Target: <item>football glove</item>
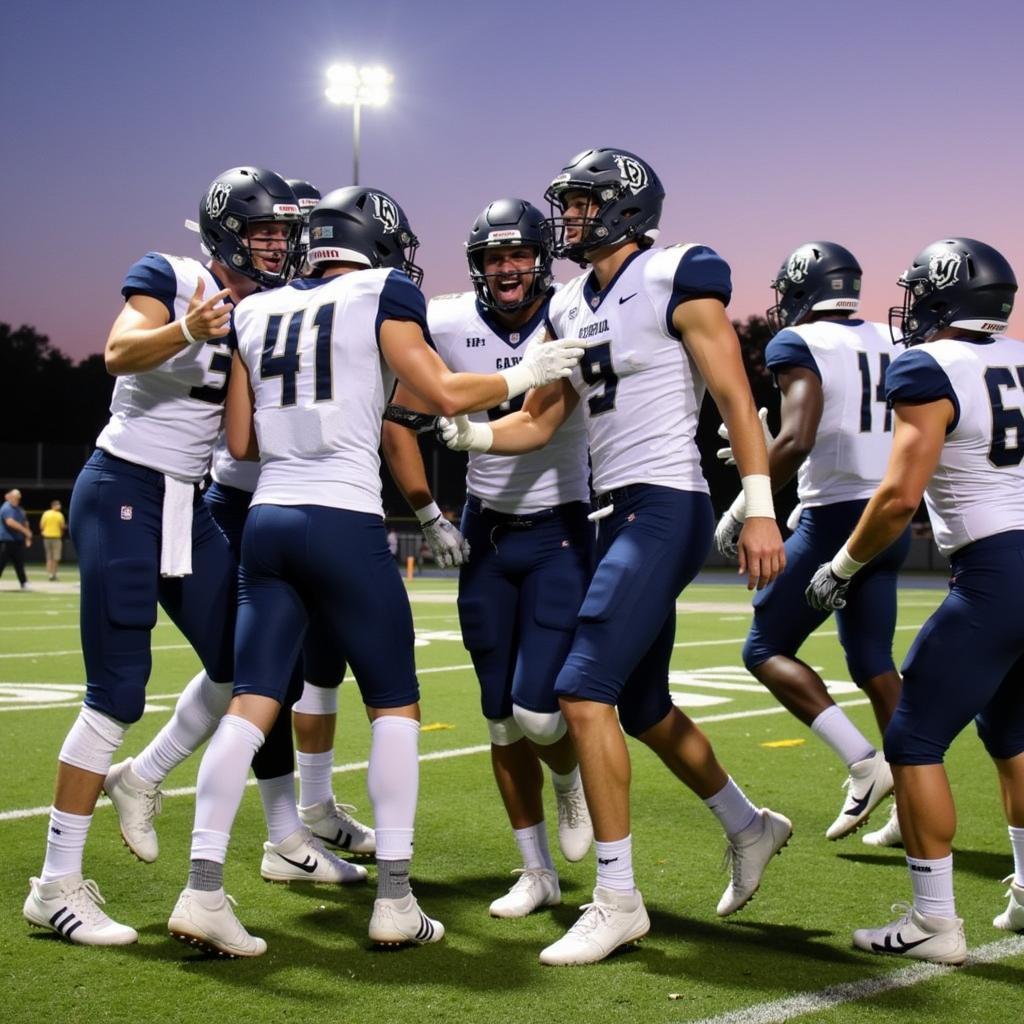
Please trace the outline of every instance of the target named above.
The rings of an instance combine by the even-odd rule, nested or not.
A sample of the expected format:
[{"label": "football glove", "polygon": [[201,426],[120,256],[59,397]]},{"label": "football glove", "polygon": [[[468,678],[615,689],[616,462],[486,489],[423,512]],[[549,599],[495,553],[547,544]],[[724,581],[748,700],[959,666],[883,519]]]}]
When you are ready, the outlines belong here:
[{"label": "football glove", "polygon": [[584,347],[578,338],[564,338],[547,341],[534,340],[527,347],[521,361],[510,369],[499,371],[505,378],[508,389],[508,398],[513,398],[533,388],[539,388],[557,379],[569,377],[584,353]]},{"label": "football glove", "polygon": [[456,415],[450,419],[438,416],[436,435],[448,448],[454,451],[474,451],[485,452],[489,450],[493,441],[493,432],[488,424],[471,422],[466,415]]},{"label": "football glove", "polygon": [[719,520],[714,536],[715,547],[722,556],[731,559],[736,558],[738,553],[738,540],[744,524],[735,518],[730,511],[726,511]]},{"label": "football glove", "polygon": [[[760,421],[765,441],[766,447],[770,447],[775,438],[767,425],[768,409],[763,407],[758,412],[758,417]],[[716,457],[727,465],[735,465],[736,462],[731,445],[717,450]],[[718,429],[718,435],[724,440],[729,441],[729,430],[723,422]]]},{"label": "football glove", "polygon": [[842,578],[835,573],[830,562],[825,562],[818,567],[805,591],[806,598],[811,607],[819,611],[834,611],[846,607],[846,595],[852,580]]},{"label": "football glove", "polygon": [[469,543],[465,540],[458,529],[438,511],[437,517],[420,525],[437,567],[448,568],[460,566],[468,561],[470,553]]}]

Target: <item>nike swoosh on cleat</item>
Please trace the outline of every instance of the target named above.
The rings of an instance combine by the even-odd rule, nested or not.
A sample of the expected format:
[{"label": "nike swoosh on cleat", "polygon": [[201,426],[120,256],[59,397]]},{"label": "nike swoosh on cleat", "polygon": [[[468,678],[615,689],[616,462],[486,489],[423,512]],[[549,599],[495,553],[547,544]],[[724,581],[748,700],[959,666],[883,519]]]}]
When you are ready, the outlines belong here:
[{"label": "nike swoosh on cleat", "polygon": [[631,293],[633,294],[623,297],[619,297],[619,305],[623,304],[628,301],[639,293]]},{"label": "nike swoosh on cleat", "polygon": [[872,942],[872,948],[875,952],[884,953],[902,954],[928,941],[933,936],[927,936],[923,939],[908,943],[903,941],[901,935],[897,932],[895,945],[892,940],[892,936],[887,935],[883,944]]},{"label": "nike swoosh on cleat", "polygon": [[318,860],[314,859],[310,866],[310,857],[308,854],[303,862],[298,862],[287,857],[282,854],[278,853],[278,855],[281,859],[305,872],[310,874],[314,872],[318,865]]},{"label": "nike swoosh on cleat", "polygon": [[864,811],[869,801],[874,787],[873,783],[861,800],[856,800],[851,803],[850,807],[846,809],[844,813],[849,816],[858,816]]}]

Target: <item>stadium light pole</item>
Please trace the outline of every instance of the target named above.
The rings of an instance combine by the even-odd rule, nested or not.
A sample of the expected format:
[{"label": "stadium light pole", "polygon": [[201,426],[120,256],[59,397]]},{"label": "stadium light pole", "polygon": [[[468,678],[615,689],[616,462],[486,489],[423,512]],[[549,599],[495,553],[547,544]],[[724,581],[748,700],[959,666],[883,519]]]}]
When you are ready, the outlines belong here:
[{"label": "stadium light pole", "polygon": [[335,105],[352,106],[353,113],[353,184],[359,184],[361,106],[384,106],[389,98],[389,88],[394,79],[386,68],[378,66],[357,67],[350,64],[335,64],[327,69],[328,88],[324,91],[327,99]]}]

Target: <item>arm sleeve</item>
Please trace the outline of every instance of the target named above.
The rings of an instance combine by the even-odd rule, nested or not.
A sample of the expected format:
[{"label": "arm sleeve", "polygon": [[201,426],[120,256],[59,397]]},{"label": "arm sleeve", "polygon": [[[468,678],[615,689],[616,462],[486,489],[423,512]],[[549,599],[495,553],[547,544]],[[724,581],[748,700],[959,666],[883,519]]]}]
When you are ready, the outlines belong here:
[{"label": "arm sleeve", "polygon": [[717,298],[727,307],[730,300],[732,290],[730,268],[724,259],[708,246],[696,245],[684,252],[674,269],[665,316],[667,331],[674,337],[680,337],[672,322],[674,313],[678,306],[687,301],[700,298]]},{"label": "arm sleeve", "polygon": [[816,374],[820,381],[822,376],[820,369],[805,339],[795,331],[783,330],[773,337],[768,344],[765,351],[765,363],[774,375],[788,368],[797,367],[807,368]]},{"label": "arm sleeve", "polygon": [[434,347],[429,331],[426,302],[422,293],[405,274],[393,270],[388,276],[381,291],[375,327],[376,338],[379,347],[381,325],[387,320],[411,321],[418,324],[421,328],[427,343]]},{"label": "arm sleeve", "polygon": [[886,373],[885,384],[886,398],[890,406],[900,402],[920,404],[945,398],[950,400],[954,407],[954,416],[946,434],[954,430],[960,419],[960,404],[952,384],[946,372],[930,354],[921,348],[907,350],[898,356],[890,365]]},{"label": "arm sleeve", "polygon": [[152,297],[162,302],[167,309],[170,322],[175,319],[174,303],[177,293],[177,278],[169,262],[160,253],[150,252],[132,266],[126,275],[121,292],[126,299],[133,295],[140,294]]}]

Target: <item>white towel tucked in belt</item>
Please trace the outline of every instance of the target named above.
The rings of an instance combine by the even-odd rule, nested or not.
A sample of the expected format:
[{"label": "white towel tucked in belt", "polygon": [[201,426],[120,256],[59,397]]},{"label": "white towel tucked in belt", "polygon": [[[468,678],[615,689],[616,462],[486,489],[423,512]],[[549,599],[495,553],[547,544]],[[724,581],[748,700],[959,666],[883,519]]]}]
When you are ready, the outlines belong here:
[{"label": "white towel tucked in belt", "polygon": [[162,511],[162,530],[160,572],[162,577],[182,577],[192,574],[192,519],[195,483],[164,475],[165,490]]}]

